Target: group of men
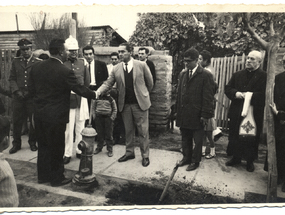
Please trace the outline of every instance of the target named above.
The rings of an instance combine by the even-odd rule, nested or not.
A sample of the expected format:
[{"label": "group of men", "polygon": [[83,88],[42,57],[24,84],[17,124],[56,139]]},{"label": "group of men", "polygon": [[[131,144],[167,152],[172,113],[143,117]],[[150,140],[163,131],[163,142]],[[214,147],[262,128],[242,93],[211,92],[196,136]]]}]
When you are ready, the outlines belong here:
[{"label": "group of men", "polygon": [[[77,145],[82,138],[80,133],[84,127],[85,122],[89,117],[89,111],[91,100],[96,98],[115,87],[118,110],[124,123],[125,134],[126,152],[118,161],[123,162],[135,158],[134,143],[135,130],[137,129],[142,159],[142,166],[146,167],[150,164],[149,153],[149,123],[150,93],[156,80],[154,64],[147,59],[149,50],[145,48],[139,48],[138,55],[140,61],[133,58],[133,46],[128,43],[119,44],[118,51],[111,54],[111,64],[107,67],[105,63],[95,59],[95,52],[93,46],[85,46],[82,50],[85,60],[78,58],[78,41],[70,36],[67,40],[57,39],[52,40],[49,46],[50,58],[44,61],[40,61],[32,55],[31,42],[25,39],[21,39],[18,43],[22,56],[14,58],[9,79],[13,98],[13,146],[9,152],[14,153],[21,149],[21,130],[26,115],[28,115],[30,124],[29,135],[29,143],[32,151],[38,150],[38,183],[50,182],[54,186],[59,186],[71,182],[63,174],[65,164],[69,163],[71,159],[74,139]],[[258,144],[262,126],[265,92],[266,73],[261,70],[262,54],[257,51],[253,51],[247,56],[246,69],[235,73],[225,88],[225,93],[232,102],[229,111],[230,124],[229,143],[227,153],[234,157],[225,164],[230,167],[239,164],[244,155],[247,161],[247,170],[253,172],[254,168],[253,162],[257,155]],[[176,106],[177,111],[176,124],[181,129],[183,159],[179,162],[179,166],[189,165],[186,170],[191,171],[199,167],[202,155],[202,149],[205,126],[214,115],[215,107],[213,103],[216,90],[216,85],[212,74],[198,63],[199,53],[196,49],[190,48],[184,54],[184,68],[179,76]],[[245,141],[239,138],[239,128],[244,116],[241,116],[246,92],[252,93],[250,103],[253,107],[253,114],[257,129],[256,138]],[[77,148],[76,155],[79,159],[81,151]]]},{"label": "group of men", "polygon": [[[262,54],[258,51],[251,51],[248,55],[246,60],[245,69],[234,73],[230,80],[225,87],[225,94],[232,101],[229,110],[229,142],[227,150],[228,156],[232,156],[232,159],[226,162],[226,166],[234,166],[240,164],[243,157],[247,162],[246,170],[250,172],[254,172],[254,166],[253,161],[257,158],[258,146],[262,129],[263,117],[265,102],[266,74],[260,67],[262,62]],[[202,149],[204,129],[210,118],[214,116],[215,105],[213,107],[214,95],[216,90],[213,77],[209,71],[201,67],[198,63],[199,52],[195,49],[191,48],[184,53],[184,61],[185,67],[179,75],[178,88],[178,92],[176,104],[177,111],[176,124],[180,127],[182,138],[182,147],[183,159],[179,162],[179,166],[189,165],[186,170],[191,171],[199,167],[202,155]],[[245,102],[252,107],[253,117],[246,122],[245,130],[256,129],[255,135],[240,135],[241,125],[246,116],[243,111]],[[250,94],[250,99],[246,102],[245,100],[246,94]]]},{"label": "group of men", "polygon": [[[149,131],[148,110],[150,106],[150,95],[155,77],[154,63],[141,62],[147,60],[148,49],[143,48],[140,52],[143,56],[139,57],[142,61],[133,59],[133,46],[128,43],[121,44],[118,48],[118,53],[111,53],[112,67],[109,71],[105,63],[94,59],[95,53],[93,46],[85,46],[82,51],[85,60],[78,58],[78,45],[77,40],[71,37],[66,40],[55,39],[50,42],[49,48],[50,58],[43,61],[32,56],[32,43],[26,39],[20,40],[18,44],[22,54],[13,60],[11,72],[9,79],[13,96],[13,146],[9,152],[14,153],[21,149],[21,131],[26,110],[29,117],[29,143],[32,151],[38,150],[38,157],[37,166],[39,183],[49,182],[53,186],[60,186],[68,183],[72,180],[64,177],[64,167],[71,159],[75,132],[75,143],[77,144],[81,137],[80,133],[84,127],[85,120],[89,118],[88,108],[91,102],[107,91],[111,90],[116,82],[118,110],[121,114],[124,123],[126,143],[126,153],[117,161],[122,162],[135,158],[134,147],[135,126],[137,128],[142,158],[142,164],[145,168],[150,164],[149,155]],[[76,155],[79,159],[81,151],[77,148]]]}]

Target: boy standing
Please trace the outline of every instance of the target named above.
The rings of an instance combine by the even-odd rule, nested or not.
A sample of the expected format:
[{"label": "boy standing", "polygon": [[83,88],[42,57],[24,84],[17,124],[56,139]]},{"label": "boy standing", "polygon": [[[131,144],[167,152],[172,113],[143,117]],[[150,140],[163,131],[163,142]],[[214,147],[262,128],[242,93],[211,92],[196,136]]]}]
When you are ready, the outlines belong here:
[{"label": "boy standing", "polygon": [[103,147],[104,141],[106,141],[107,149],[108,153],[106,154],[110,157],[114,156],[113,155],[113,124],[115,117],[116,119],[117,112],[117,108],[115,100],[110,96],[109,92],[103,94],[98,98],[100,99],[95,100],[93,104],[93,120],[95,117],[95,122],[96,130],[98,134],[98,144],[94,154],[97,154],[101,152]]}]

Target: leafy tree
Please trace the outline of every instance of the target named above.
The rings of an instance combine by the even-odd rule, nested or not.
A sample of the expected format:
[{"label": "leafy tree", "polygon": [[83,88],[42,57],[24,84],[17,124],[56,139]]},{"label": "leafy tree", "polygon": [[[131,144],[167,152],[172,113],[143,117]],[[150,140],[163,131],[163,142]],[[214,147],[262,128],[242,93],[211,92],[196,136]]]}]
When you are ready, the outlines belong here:
[{"label": "leafy tree", "polygon": [[138,46],[144,46],[149,45],[153,46],[157,50],[163,50],[168,49],[173,58],[173,80],[175,84],[179,73],[183,69],[182,57],[182,53],[187,49],[197,43],[199,36],[197,25],[196,21],[192,13],[145,13],[141,14],[138,14],[139,18],[134,32],[129,41]]}]

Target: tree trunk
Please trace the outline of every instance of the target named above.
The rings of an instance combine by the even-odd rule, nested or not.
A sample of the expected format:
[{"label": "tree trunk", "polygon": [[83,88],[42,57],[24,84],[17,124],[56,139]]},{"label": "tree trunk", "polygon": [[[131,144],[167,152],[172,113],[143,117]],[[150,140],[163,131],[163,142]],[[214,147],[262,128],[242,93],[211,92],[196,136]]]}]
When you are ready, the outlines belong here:
[{"label": "tree trunk", "polygon": [[267,72],[266,95],[265,105],[266,117],[267,121],[266,122],[267,143],[268,155],[268,174],[267,197],[267,202],[276,202],[277,196],[277,172],[276,151],[275,138],[274,121],[273,114],[268,104],[272,104],[274,102],[273,95],[275,78],[275,74],[276,68],[275,68],[277,52],[279,47],[279,42],[271,42],[268,47],[267,52],[268,50],[268,59]]}]

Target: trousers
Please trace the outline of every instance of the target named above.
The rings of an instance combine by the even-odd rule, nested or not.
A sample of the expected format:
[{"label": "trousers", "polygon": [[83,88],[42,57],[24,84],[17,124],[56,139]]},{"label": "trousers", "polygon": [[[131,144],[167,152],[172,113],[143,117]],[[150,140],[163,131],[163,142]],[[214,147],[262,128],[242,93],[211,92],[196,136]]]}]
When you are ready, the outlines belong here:
[{"label": "trousers", "polygon": [[82,140],[82,136],[81,133],[84,128],[85,122],[85,120],[81,120],[79,119],[80,115],[80,108],[71,108],[69,114],[69,123],[66,124],[65,139],[65,151],[64,156],[69,157],[71,157],[72,156],[74,140],[74,131],[75,133],[76,154],[81,154],[81,152],[78,148],[78,143]]},{"label": "trousers", "polygon": [[122,112],[123,121],[125,126],[126,140],[126,156],[134,156],[134,152],[135,144],[134,145],[135,127],[136,127],[138,132],[141,155],[144,158],[149,158],[149,112],[150,111],[146,110],[145,111],[141,110],[138,104],[125,104],[124,108]]}]

